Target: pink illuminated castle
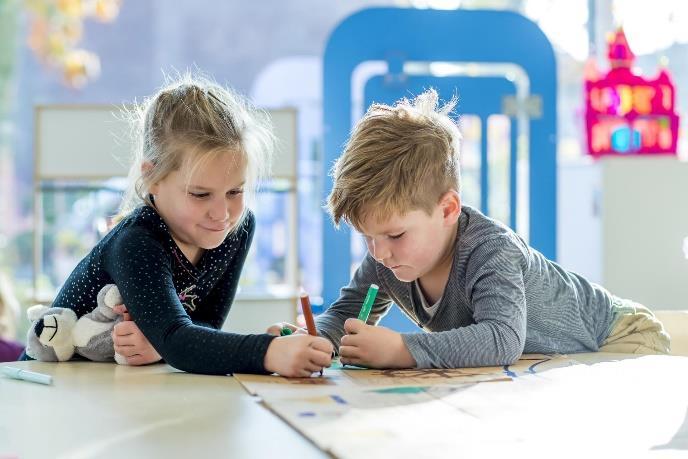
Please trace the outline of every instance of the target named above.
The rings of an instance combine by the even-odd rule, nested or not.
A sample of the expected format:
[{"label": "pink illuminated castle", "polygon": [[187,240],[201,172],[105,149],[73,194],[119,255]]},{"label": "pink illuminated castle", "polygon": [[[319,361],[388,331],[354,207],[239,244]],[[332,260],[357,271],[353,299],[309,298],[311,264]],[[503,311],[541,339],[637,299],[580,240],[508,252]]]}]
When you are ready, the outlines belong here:
[{"label": "pink illuminated castle", "polygon": [[608,45],[608,58],[612,68],[602,77],[595,67],[593,61],[586,66],[585,79],[587,149],[592,156],[635,154],[676,154],[679,119],[674,110],[675,96],[675,89],[667,70],[662,68],[655,79],[647,79],[633,72],[632,67],[635,57],[629,46],[624,31],[620,28],[610,37]]}]

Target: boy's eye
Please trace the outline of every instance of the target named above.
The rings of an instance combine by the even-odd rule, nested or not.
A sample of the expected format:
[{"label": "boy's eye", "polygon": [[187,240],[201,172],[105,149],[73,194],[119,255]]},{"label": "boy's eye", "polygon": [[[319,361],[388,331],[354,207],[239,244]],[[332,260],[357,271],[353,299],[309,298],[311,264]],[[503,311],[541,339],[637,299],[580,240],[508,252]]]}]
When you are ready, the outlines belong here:
[{"label": "boy's eye", "polygon": [[228,193],[228,195],[233,196],[239,195],[243,193],[245,191],[242,189],[233,189],[235,190],[230,190]]},{"label": "boy's eye", "polygon": [[208,197],[209,195],[209,193],[199,193],[189,192],[189,195],[197,199],[204,199]]},{"label": "boy's eye", "polygon": [[389,235],[389,238],[394,239],[398,239],[402,237],[405,233],[406,232],[404,232],[397,234],[393,235]]}]

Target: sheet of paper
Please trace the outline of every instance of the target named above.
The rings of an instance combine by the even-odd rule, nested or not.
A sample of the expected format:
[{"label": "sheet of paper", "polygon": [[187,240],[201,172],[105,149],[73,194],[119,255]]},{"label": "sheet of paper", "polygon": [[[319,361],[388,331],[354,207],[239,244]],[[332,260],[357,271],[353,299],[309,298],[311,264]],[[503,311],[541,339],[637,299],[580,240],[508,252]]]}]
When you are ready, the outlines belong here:
[{"label": "sheet of paper", "polygon": [[[651,457],[670,457],[677,452],[685,453],[688,428],[688,392],[684,389],[688,376],[688,358],[661,356],[638,356],[609,361],[601,354],[582,363],[564,356],[527,356],[510,366],[443,372],[431,371],[406,373],[371,370],[328,370],[323,378],[310,378],[319,382],[265,376],[237,375],[237,379],[259,396],[268,408],[325,451],[336,457],[445,457],[457,455],[468,457],[550,457],[564,445],[570,457],[588,456],[593,452],[612,457],[634,457],[640,452]],[[496,379],[470,380],[476,376]]]}]

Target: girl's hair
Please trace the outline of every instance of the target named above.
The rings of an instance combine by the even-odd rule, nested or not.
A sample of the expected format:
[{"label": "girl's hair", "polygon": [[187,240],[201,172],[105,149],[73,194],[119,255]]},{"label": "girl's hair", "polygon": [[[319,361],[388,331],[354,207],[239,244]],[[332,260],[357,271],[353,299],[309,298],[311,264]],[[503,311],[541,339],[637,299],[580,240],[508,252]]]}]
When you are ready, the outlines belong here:
[{"label": "girl's hair", "polygon": [[[149,194],[150,187],[184,165],[191,166],[186,170],[193,171],[202,163],[215,156],[223,154],[237,154],[237,164],[246,164],[245,192],[250,203],[261,180],[268,175],[275,141],[269,116],[263,111],[257,109],[245,98],[233,91],[206,78],[188,73],[160,89],[156,94],[131,108],[125,110],[131,124],[134,143],[133,161],[129,174],[129,183],[117,218],[121,219],[143,203],[153,206]],[[141,166],[147,162],[153,166],[144,173]],[[245,215],[246,209],[235,227],[239,227]]]}]

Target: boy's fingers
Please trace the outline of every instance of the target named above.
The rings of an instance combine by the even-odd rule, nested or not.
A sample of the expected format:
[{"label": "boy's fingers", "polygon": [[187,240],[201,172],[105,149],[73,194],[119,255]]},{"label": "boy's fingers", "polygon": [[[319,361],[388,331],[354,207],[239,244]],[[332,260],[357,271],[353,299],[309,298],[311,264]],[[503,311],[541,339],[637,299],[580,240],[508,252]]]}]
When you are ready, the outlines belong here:
[{"label": "boy's fingers", "polygon": [[363,360],[359,358],[350,358],[348,359],[341,359],[342,364],[359,366],[360,367],[367,367],[367,366]]},{"label": "boy's fingers", "polygon": [[267,333],[274,336],[280,336],[281,334],[282,327],[279,325],[272,325],[267,329]]},{"label": "boy's fingers", "polygon": [[354,347],[358,345],[360,340],[360,337],[354,334],[350,334],[348,335],[344,335],[340,341],[340,345],[346,346],[350,346]]},{"label": "boy's fingers", "polygon": [[123,320],[126,321],[130,321],[132,320],[130,314],[128,312],[124,312],[123,315]]},{"label": "boy's fingers", "polygon": [[340,346],[339,350],[339,354],[342,359],[346,359],[357,358],[359,357],[359,352],[358,348],[351,346]]},{"label": "boy's fingers", "polygon": [[367,325],[361,321],[357,319],[350,318],[346,320],[344,324],[344,328],[347,334],[355,334],[361,331],[361,329]]}]

